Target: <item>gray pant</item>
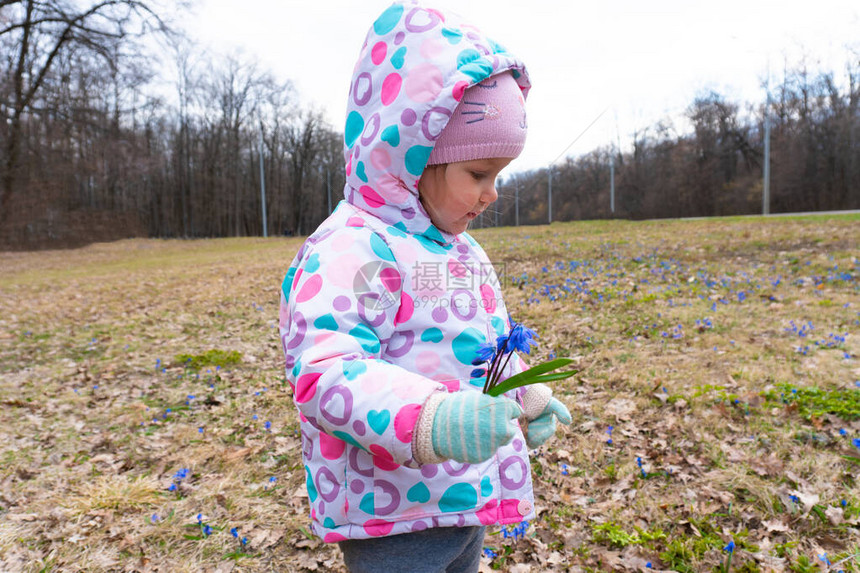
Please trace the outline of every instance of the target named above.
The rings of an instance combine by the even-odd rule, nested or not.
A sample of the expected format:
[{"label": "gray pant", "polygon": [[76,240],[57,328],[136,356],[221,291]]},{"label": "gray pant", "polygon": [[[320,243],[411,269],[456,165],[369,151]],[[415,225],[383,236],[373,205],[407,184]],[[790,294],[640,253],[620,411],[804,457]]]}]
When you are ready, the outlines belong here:
[{"label": "gray pant", "polygon": [[479,567],[486,527],[447,527],[445,528],[433,528],[422,531],[378,538],[341,541],[339,545],[344,555],[344,562],[351,573],[476,573]]}]

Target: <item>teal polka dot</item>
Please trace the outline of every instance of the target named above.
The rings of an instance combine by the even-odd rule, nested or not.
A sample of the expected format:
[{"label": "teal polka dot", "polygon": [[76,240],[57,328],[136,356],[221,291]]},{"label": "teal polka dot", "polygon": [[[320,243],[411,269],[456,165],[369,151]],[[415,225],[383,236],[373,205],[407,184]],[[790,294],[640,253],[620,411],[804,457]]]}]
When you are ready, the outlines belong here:
[{"label": "teal polka dot", "polygon": [[343,373],[346,378],[351,381],[356,379],[362,373],[366,372],[367,368],[366,364],[362,361],[352,360],[354,361],[344,361],[342,368]]},{"label": "teal polka dot", "polygon": [[297,362],[293,368],[292,371],[292,375],[295,379],[296,378],[298,377],[301,370],[301,362]]},{"label": "teal polka dot", "polygon": [[364,324],[359,324],[351,330],[350,330],[348,334],[354,337],[365,351],[369,353],[375,353],[379,352],[381,346],[378,338],[371,328]]},{"label": "teal polka dot", "polygon": [[443,334],[440,329],[435,327],[431,327],[424,331],[421,336],[421,341],[426,342],[430,342],[437,343],[443,341]]},{"label": "teal polka dot", "polygon": [[372,515],[374,514],[374,495],[372,491],[363,497],[360,503],[359,508],[365,513]]},{"label": "teal polka dot", "polygon": [[383,130],[380,137],[382,141],[389,143],[393,147],[399,146],[400,140],[400,136],[399,131],[397,125],[391,125]]},{"label": "teal polka dot", "polygon": [[289,295],[295,275],[297,271],[296,267],[291,267],[287,272],[285,277],[282,283],[282,290],[285,300],[289,300]]},{"label": "teal polka dot", "polygon": [[397,237],[401,238],[405,238],[406,234],[405,229],[401,229],[402,222],[398,222],[397,225],[387,227],[388,233]]},{"label": "teal polka dot", "polygon": [[493,316],[491,319],[491,323],[494,330],[497,336],[502,336],[505,332],[505,324],[504,320],[497,316]]},{"label": "teal polka dot", "polygon": [[423,235],[414,235],[423,248],[431,253],[438,254],[445,254],[447,251],[447,249],[435,242],[431,240]]},{"label": "teal polka dot", "polygon": [[393,253],[385,241],[378,235],[375,233],[371,235],[370,242],[373,252],[380,258],[385,261],[395,262],[395,258]]},{"label": "teal polka dot", "polygon": [[448,41],[451,45],[455,45],[461,41],[463,35],[461,31],[456,29],[448,28],[442,28],[442,34]]},{"label": "teal polka dot", "polygon": [[402,68],[405,62],[406,48],[405,46],[399,48],[392,56],[390,61],[393,67],[398,70]]},{"label": "teal polka dot", "polygon": [[342,431],[334,430],[330,433],[341,440],[361,449],[366,450],[361,444],[356,441],[354,437]]},{"label": "teal polka dot", "polygon": [[426,503],[430,498],[430,492],[426,485],[422,482],[420,482],[411,487],[407,492],[407,500],[416,503]]},{"label": "teal polka dot", "polygon": [[441,242],[445,242],[445,238],[442,235],[438,228],[433,225],[431,225],[424,231],[423,235],[435,241]]},{"label": "teal polka dot", "polygon": [[428,146],[415,145],[408,149],[405,155],[405,167],[410,174],[417,177],[421,175],[429,159],[430,154],[432,151],[432,147]]},{"label": "teal polka dot", "polygon": [[481,497],[487,497],[491,495],[493,491],[493,487],[489,476],[484,476],[481,482]]},{"label": "teal polka dot", "polygon": [[476,83],[485,79],[491,75],[493,71],[493,67],[491,63],[485,59],[481,58],[481,59],[467,64],[459,68],[459,71],[471,78]]},{"label": "teal polka dot", "polygon": [[306,486],[308,494],[309,500],[312,502],[316,500],[318,496],[318,492],[313,482],[312,476],[309,468],[305,465],[306,475]]},{"label": "teal polka dot", "polygon": [[335,319],[331,313],[321,316],[314,321],[314,327],[320,330],[325,330],[338,331],[338,325]]},{"label": "teal polka dot", "polygon": [[470,327],[461,332],[452,342],[452,349],[457,360],[462,363],[471,366],[472,362],[475,358],[478,347],[486,341],[485,335],[479,331]]},{"label": "teal polka dot", "polygon": [[369,182],[368,181],[368,177],[366,174],[365,165],[363,162],[359,161],[356,166],[355,172],[359,179],[365,183]]},{"label": "teal polka dot", "polygon": [[448,488],[443,494],[438,504],[440,510],[444,512],[459,512],[466,511],[476,508],[478,496],[474,487],[467,483],[458,483]]},{"label": "teal polka dot", "polygon": [[373,25],[374,32],[378,35],[382,36],[392,31],[399,21],[404,11],[404,5],[396,4],[390,7],[377,18]]},{"label": "teal polka dot", "polygon": [[350,148],[353,146],[356,140],[362,132],[364,128],[364,120],[360,113],[356,111],[351,111],[347,118],[344,135],[346,147]]},{"label": "teal polka dot", "polygon": [[313,273],[317,271],[320,267],[319,257],[319,253],[315,253],[310,256],[305,264],[304,271],[308,273]]},{"label": "teal polka dot", "polygon": [[326,517],[323,522],[323,526],[329,529],[332,529],[336,527],[336,525],[334,521],[331,517]]},{"label": "teal polka dot", "polygon": [[507,49],[502,45],[498,43],[493,40],[488,38],[489,43],[493,53],[498,54],[506,53]]},{"label": "teal polka dot", "polygon": [[459,69],[481,58],[481,54],[475,49],[470,48],[462,51],[458,54],[457,59],[457,68]]}]

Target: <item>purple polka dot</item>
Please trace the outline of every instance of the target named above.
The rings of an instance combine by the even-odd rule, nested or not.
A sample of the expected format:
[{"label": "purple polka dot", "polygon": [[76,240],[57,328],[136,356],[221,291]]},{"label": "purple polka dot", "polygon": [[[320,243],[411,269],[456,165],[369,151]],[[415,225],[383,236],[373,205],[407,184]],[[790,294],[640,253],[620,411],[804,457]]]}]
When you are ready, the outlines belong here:
[{"label": "purple polka dot", "polygon": [[423,477],[428,478],[433,478],[438,472],[438,466],[433,464],[428,464],[421,467],[421,473]]},{"label": "purple polka dot", "polygon": [[405,219],[410,220],[415,217],[415,210],[411,207],[407,207],[402,209],[401,214]]},{"label": "purple polka dot", "polygon": [[356,433],[360,436],[365,435],[366,431],[366,426],[364,422],[360,420],[356,420],[353,424],[353,428]]},{"label": "purple polka dot", "polygon": [[417,114],[412,108],[408,108],[404,109],[401,115],[401,121],[404,126],[410,126],[414,124],[417,119]]},{"label": "purple polka dot", "polygon": [[350,484],[350,489],[356,494],[361,494],[364,490],[364,482],[357,480],[352,480]]},{"label": "purple polka dot", "polygon": [[457,247],[458,252],[465,254],[468,253],[469,247],[465,244],[459,244]]},{"label": "purple polka dot", "polygon": [[515,438],[512,442],[513,447],[517,452],[522,451],[523,446],[523,442],[519,438]]},{"label": "purple polka dot", "polygon": [[401,44],[405,38],[405,32],[401,31],[396,34],[394,41],[394,44],[397,45]]},{"label": "purple polka dot", "polygon": [[429,527],[428,526],[425,522],[421,521],[416,521],[412,526],[411,530],[412,532],[416,532],[425,530]]},{"label": "purple polka dot", "polygon": [[456,527],[463,527],[465,523],[465,516],[461,514],[459,514],[457,522]]},{"label": "purple polka dot", "polygon": [[335,298],[333,302],[333,306],[335,310],[342,312],[348,310],[351,306],[351,302],[349,298],[341,295]]},{"label": "purple polka dot", "polygon": [[323,501],[319,501],[318,507],[320,512],[321,513],[325,513],[325,502]]},{"label": "purple polka dot", "polygon": [[448,316],[448,311],[444,308],[440,306],[436,308],[432,311],[432,317],[435,322],[439,323],[443,323],[447,320]]}]

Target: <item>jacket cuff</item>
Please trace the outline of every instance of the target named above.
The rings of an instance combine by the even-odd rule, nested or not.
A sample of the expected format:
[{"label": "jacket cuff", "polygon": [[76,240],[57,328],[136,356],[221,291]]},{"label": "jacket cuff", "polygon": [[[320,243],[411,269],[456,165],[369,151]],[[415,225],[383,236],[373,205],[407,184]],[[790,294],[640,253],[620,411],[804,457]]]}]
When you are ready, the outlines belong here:
[{"label": "jacket cuff", "polygon": [[433,424],[436,412],[439,406],[444,399],[448,397],[448,393],[444,391],[440,391],[434,393],[429,396],[422,407],[413,433],[412,450],[415,461],[422,465],[427,464],[438,464],[446,461],[446,458],[439,457],[436,453],[433,444],[432,438]]},{"label": "jacket cuff", "polygon": [[552,398],[552,390],[544,384],[538,383],[529,386],[522,399],[524,415],[529,420],[533,420],[542,414]]}]

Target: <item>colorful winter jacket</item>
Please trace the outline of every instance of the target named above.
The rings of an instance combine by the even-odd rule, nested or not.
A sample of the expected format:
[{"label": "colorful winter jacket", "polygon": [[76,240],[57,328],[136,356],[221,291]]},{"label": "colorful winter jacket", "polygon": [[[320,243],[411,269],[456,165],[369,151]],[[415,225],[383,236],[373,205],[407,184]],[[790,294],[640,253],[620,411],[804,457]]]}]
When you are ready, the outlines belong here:
[{"label": "colorful winter jacket", "polygon": [[[510,329],[497,275],[485,252],[467,232],[454,236],[435,228],[419,201],[417,185],[433,145],[467,87],[509,69],[526,95],[530,84],[523,63],[462,19],[410,2],[393,4],[375,21],[363,47],[351,82],[345,130],[346,197],[303,245],[293,261],[281,286],[280,329],[287,374],[300,414],[304,464],[314,532],[327,542],[398,534],[433,527],[519,523],[534,516],[530,466],[522,431],[486,463],[472,465],[453,462],[420,465],[412,456],[413,430],[422,404],[434,392],[481,392],[483,372],[472,365],[477,347]],[[523,363],[514,359],[506,375],[520,371]]]}]

